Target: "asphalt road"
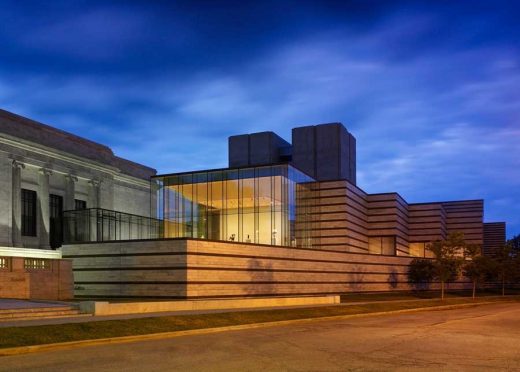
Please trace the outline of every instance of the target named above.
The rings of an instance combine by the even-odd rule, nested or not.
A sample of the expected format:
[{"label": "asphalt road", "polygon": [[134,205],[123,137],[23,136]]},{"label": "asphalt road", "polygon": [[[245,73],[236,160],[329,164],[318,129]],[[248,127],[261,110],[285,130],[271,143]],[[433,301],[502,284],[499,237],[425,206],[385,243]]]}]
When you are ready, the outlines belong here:
[{"label": "asphalt road", "polygon": [[331,321],[202,335],[115,345],[93,346],[74,349],[7,357],[0,357],[0,371],[9,371],[243,371],[285,371],[289,370],[322,371],[351,370],[458,370],[520,370],[520,304],[507,304],[503,303],[456,310],[432,311],[399,315],[368,317],[339,321]]}]

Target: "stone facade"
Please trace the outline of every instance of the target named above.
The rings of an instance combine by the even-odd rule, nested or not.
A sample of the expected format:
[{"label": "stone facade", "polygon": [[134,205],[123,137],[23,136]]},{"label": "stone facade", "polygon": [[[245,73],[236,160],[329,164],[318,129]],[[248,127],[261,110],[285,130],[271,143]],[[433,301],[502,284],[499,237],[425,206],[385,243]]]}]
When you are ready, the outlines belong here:
[{"label": "stone facade", "polygon": [[499,251],[503,248],[506,237],[506,224],[503,222],[494,222],[492,223],[485,223],[483,228],[484,234],[484,245],[483,243],[484,254],[488,256],[493,256],[497,255]]},{"label": "stone facade", "polygon": [[[407,202],[397,193],[368,194],[347,180],[316,183],[313,237],[313,246],[317,248],[351,252],[370,253],[370,241],[382,237],[391,237],[395,239],[395,254],[405,256],[417,256],[416,251],[419,247],[424,253],[424,244],[437,240],[445,239],[450,232],[463,232],[467,243],[471,244],[486,245],[488,241],[484,239],[483,200],[468,200],[412,204]],[[502,244],[506,236],[502,235]]]},{"label": "stone facade", "polygon": [[[152,213],[149,178],[157,172],[155,170],[118,157],[107,147],[0,109],[0,188],[0,246],[11,247],[49,248],[50,221],[49,198],[51,194],[62,198],[64,210],[75,209],[75,200],[85,201],[87,208],[101,208],[148,216]],[[37,236],[23,236],[21,232],[21,189],[35,191],[37,196]]]},{"label": "stone facade", "polygon": [[[294,183],[305,184],[306,193],[295,199],[292,213],[305,216],[305,224],[295,224],[295,231],[305,228],[305,238],[313,242],[307,246],[289,243],[276,246],[275,234],[281,231],[272,223],[266,228],[268,241],[255,241],[272,245],[252,244],[248,234],[231,235],[230,242],[207,240],[210,234],[195,235],[194,223],[181,226],[182,238],[115,241],[111,239],[132,239],[131,235],[110,237],[108,242],[71,244],[62,247],[63,257],[73,261],[74,295],[78,297],[175,298],[316,295],[413,289],[407,279],[408,268],[413,256],[427,257],[426,243],[443,238],[450,232],[463,231],[468,243],[497,245],[502,236],[497,229],[483,227],[483,200],[471,200],[409,204],[397,193],[368,194],[356,185],[356,140],[339,122],[293,129],[292,145],[270,131],[231,137],[229,141],[230,166],[249,167],[287,163],[311,176]],[[0,246],[49,248],[49,204],[52,195],[62,196],[65,209],[74,208],[75,200],[86,201],[87,207],[108,209],[143,216],[155,215],[151,205],[156,191],[150,188],[150,177],[156,174],[154,170],[116,157],[109,148],[0,110],[0,169],[5,175],[0,181],[0,207],[7,212],[0,215]],[[276,201],[282,204],[281,192],[274,192],[272,174],[257,177],[269,192],[254,191],[241,199],[238,183],[246,181],[250,191],[255,189],[251,184],[252,176],[226,179],[226,188],[210,187],[217,197],[208,199],[208,188],[202,188],[201,198],[195,197],[193,185],[182,189],[186,194],[182,205],[190,210],[205,211],[208,206],[217,210],[246,208],[257,212],[251,224],[270,221]],[[58,260],[45,268],[59,266],[56,270],[36,272],[24,261],[24,272],[13,273],[8,281],[21,281],[23,275],[34,275],[61,297],[61,278],[66,278],[67,262]],[[38,194],[38,233],[32,237],[21,235],[21,190],[32,190]],[[272,214],[259,215],[258,200],[265,202]],[[54,294],[22,289],[18,289],[29,296],[50,296]],[[451,289],[468,287],[469,283],[462,279],[448,285]],[[4,269],[20,267],[19,258],[10,258]],[[165,225],[172,222],[171,214],[165,214]],[[495,239],[486,239],[487,231],[495,233]],[[422,289],[438,288],[438,283],[432,283]],[[179,225],[187,220],[183,211]],[[196,206],[197,201],[209,203]],[[305,213],[298,212],[305,205]]]},{"label": "stone facade", "polygon": [[280,163],[283,161],[284,151],[292,146],[273,132],[259,132],[261,133],[248,134],[233,136],[229,137],[228,144],[229,167],[246,167]]},{"label": "stone facade", "polygon": [[[140,297],[198,298],[211,297],[276,296],[331,294],[412,289],[406,277],[411,257],[376,255],[332,251],[323,249],[311,249],[187,239],[170,239],[147,241],[127,241],[91,244],[66,245],[63,249],[63,256],[73,260],[73,266],[76,297],[121,297],[125,298]],[[450,289],[469,287],[469,283],[462,280],[448,285]],[[428,288],[438,288],[438,283],[432,283]]]},{"label": "stone facade", "polygon": [[272,132],[263,132],[233,136],[229,137],[228,146],[229,166],[233,168],[275,164],[287,161],[317,181],[326,181],[344,179],[356,185],[356,138],[340,123],[328,123],[317,125],[300,127],[292,129],[292,140],[291,144]]},{"label": "stone facade", "polygon": [[396,192],[369,194],[356,185],[356,138],[340,123],[330,123],[293,128],[292,132],[292,143],[290,144],[272,132],[264,132],[229,137],[229,167],[246,167],[286,161],[316,181],[315,192],[309,203],[315,205],[312,235],[313,246],[317,248],[360,253],[375,253],[373,247],[377,239],[388,241],[393,240],[393,254],[405,256],[424,256],[428,254],[424,247],[433,240],[445,239],[450,232],[463,232],[468,243],[481,245],[485,254],[492,252],[505,243],[505,223],[484,224],[484,200],[465,200],[441,202],[408,203]]}]

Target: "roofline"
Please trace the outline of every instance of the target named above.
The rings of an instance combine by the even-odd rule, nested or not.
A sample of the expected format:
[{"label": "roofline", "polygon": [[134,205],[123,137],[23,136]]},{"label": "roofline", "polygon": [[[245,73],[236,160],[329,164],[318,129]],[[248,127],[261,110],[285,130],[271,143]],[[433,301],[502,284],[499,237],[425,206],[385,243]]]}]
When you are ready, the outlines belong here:
[{"label": "roofline", "polygon": [[21,121],[31,125],[42,127],[48,130],[52,131],[57,132],[64,135],[70,136],[94,146],[103,148],[109,151],[114,156],[113,150],[108,146],[94,141],[87,138],[82,137],[75,134],[52,126],[38,121],[6,110],[0,108],[0,115],[8,116],[17,121]]},{"label": "roofline", "polygon": [[191,171],[187,171],[175,173],[160,174],[151,177],[151,179],[158,178],[184,175],[196,173],[216,172],[220,171],[231,170],[236,170],[256,168],[262,167],[275,166],[281,166],[285,165],[290,166],[295,169],[303,173],[310,178],[315,179],[294,165],[290,162],[278,162],[276,163],[270,163],[254,165],[237,167],[228,167],[208,169],[197,170]]},{"label": "roofline", "polygon": [[454,200],[436,201],[430,202],[412,203],[408,203],[408,205],[418,205],[437,204],[451,203],[464,202],[475,202],[479,201],[483,203],[484,203],[484,199],[464,199],[460,200]]},{"label": "roofline", "polygon": [[[60,140],[61,137],[65,138],[65,142],[60,142],[60,144],[67,143],[71,146],[57,146],[47,142],[38,142],[39,136],[32,135],[28,136],[18,135],[9,130],[5,131],[0,130],[0,137],[5,138],[12,141],[21,142],[40,149],[48,149],[56,152],[65,154],[69,157],[75,157],[84,161],[93,162],[117,172],[122,175],[150,182],[150,174],[156,174],[157,170],[148,166],[117,156],[109,146],[99,143],[72,133],[54,127],[6,110],[0,108],[0,120],[5,120],[7,129],[19,126],[26,126],[26,130],[31,133],[41,131],[45,134],[55,136]],[[82,153],[83,149],[96,155],[91,155]],[[74,151],[73,146],[81,148],[77,151]]]}]

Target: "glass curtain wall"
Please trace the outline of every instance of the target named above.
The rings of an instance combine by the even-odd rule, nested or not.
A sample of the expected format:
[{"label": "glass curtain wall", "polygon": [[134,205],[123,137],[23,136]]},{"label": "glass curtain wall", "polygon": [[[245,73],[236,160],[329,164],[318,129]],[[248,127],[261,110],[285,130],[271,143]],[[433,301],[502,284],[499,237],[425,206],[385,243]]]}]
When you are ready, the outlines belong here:
[{"label": "glass curtain wall", "polygon": [[152,179],[158,191],[157,202],[158,218],[164,220],[164,237],[187,237],[216,240],[275,245],[308,247],[312,246],[311,235],[311,215],[313,206],[312,187],[314,180],[289,165],[276,165],[272,166],[217,170],[159,176]]}]

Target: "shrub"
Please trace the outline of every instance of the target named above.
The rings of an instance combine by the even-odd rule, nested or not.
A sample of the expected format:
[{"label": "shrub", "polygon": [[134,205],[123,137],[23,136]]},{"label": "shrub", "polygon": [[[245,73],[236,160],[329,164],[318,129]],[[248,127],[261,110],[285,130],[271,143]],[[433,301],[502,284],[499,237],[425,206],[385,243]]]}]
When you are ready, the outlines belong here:
[{"label": "shrub", "polygon": [[431,260],[419,258],[414,258],[411,262],[409,267],[408,276],[409,282],[413,284],[416,289],[427,289],[430,283],[433,279],[435,275],[435,270],[433,262]]}]

